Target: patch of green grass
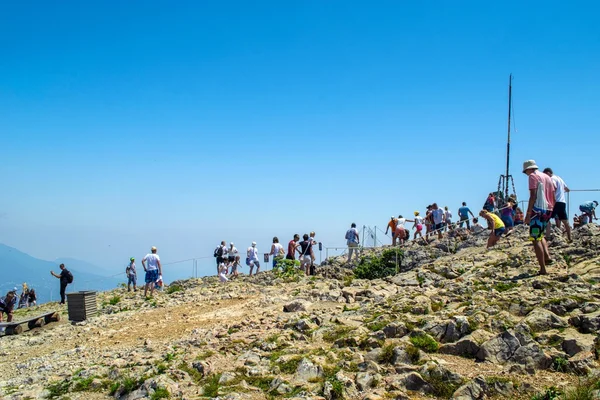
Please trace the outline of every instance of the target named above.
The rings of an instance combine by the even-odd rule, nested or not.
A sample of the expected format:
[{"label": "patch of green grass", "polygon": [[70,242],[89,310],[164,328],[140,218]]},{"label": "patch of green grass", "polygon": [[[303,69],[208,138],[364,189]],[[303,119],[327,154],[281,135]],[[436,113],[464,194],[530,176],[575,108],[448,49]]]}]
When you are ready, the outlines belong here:
[{"label": "patch of green grass", "polygon": [[196,360],[201,361],[209,358],[215,354],[215,352],[211,350],[207,350],[203,352],[196,356]]},{"label": "patch of green grass", "polygon": [[186,362],[181,362],[177,368],[178,369],[187,373],[196,384],[200,384],[203,379],[203,376],[199,371],[185,363]]},{"label": "patch of green grass", "polygon": [[180,285],[176,284],[172,284],[171,286],[170,284],[166,290],[167,295],[168,294],[170,294],[178,292],[183,291],[183,287]]},{"label": "patch of green grass", "polygon": [[113,297],[109,299],[109,303],[110,305],[114,305],[118,304],[121,300],[121,297],[118,295],[114,295]]},{"label": "patch of green grass", "polygon": [[576,386],[572,388],[566,390],[561,400],[593,400],[597,398],[593,396],[593,392],[600,389],[600,378],[596,377],[597,378],[592,378],[580,380]]},{"label": "patch of green grass", "polygon": [[379,355],[378,354],[378,359],[379,363],[384,364],[391,364],[393,363],[394,355],[394,350],[395,346],[394,345],[390,343],[383,346]]},{"label": "patch of green grass", "polygon": [[295,373],[303,357],[299,356],[295,356],[276,364],[279,366],[280,370],[282,373],[291,374]]},{"label": "patch of green grass", "polygon": [[91,376],[86,378],[81,378],[74,380],[74,384],[72,390],[72,391],[76,392],[80,392],[89,391],[90,389],[91,384],[95,377]]},{"label": "patch of green grass", "polygon": [[508,383],[512,383],[512,380],[508,378],[504,377],[495,376],[485,377],[485,381],[489,386],[494,385],[497,383],[505,384]]},{"label": "patch of green grass", "polygon": [[435,375],[431,375],[425,380],[433,387],[433,395],[446,399],[449,399],[453,394],[462,384],[462,382],[456,382],[456,383],[443,379],[443,377]]},{"label": "patch of green grass", "polygon": [[405,351],[413,364],[417,363],[420,359],[420,353],[418,348],[412,345],[410,345],[405,348]]},{"label": "patch of green grass", "polygon": [[64,395],[68,393],[71,385],[71,382],[65,379],[65,380],[55,382],[50,384],[46,386],[46,390],[48,390],[48,398],[51,399],[57,398]]},{"label": "patch of green grass", "polygon": [[356,328],[348,326],[337,326],[323,333],[323,340],[334,343],[333,342],[346,336],[351,332],[355,330]]},{"label": "patch of green grass", "polygon": [[265,339],[266,342],[271,343],[277,343],[278,340],[280,336],[280,335],[276,333],[269,336]]},{"label": "patch of green grass", "polygon": [[512,289],[518,286],[518,284],[514,282],[497,282],[493,287],[496,291],[500,292],[504,292]]},{"label": "patch of green grass", "polygon": [[553,386],[548,388],[542,393],[537,393],[531,397],[531,400],[556,400],[560,399],[563,393],[558,389]]},{"label": "patch of green grass", "polygon": [[381,320],[377,321],[374,321],[366,325],[369,330],[376,332],[382,329],[389,324],[389,321],[385,320]]},{"label": "patch of green grass", "polygon": [[414,335],[410,337],[410,342],[417,348],[429,353],[433,353],[437,351],[439,347],[439,345],[435,339],[424,333]]},{"label": "patch of green grass", "polygon": [[354,275],[348,275],[344,277],[343,282],[344,287],[352,286],[351,285],[354,279]]},{"label": "patch of green grass", "polygon": [[163,374],[167,371],[168,367],[167,365],[161,362],[156,366],[158,375],[159,374]]},{"label": "patch of green grass", "polygon": [[433,302],[431,303],[431,307],[433,312],[436,312],[442,309],[444,305],[443,301],[439,301],[441,302]]},{"label": "patch of green grass", "polygon": [[219,386],[220,388],[219,381],[222,374],[212,374],[207,378],[203,387],[203,396],[213,398],[218,396]]},{"label": "patch of green grass", "polygon": [[157,387],[152,395],[150,396],[150,400],[170,399],[170,395],[169,391],[165,388],[161,387]]},{"label": "patch of green grass", "polygon": [[169,362],[173,360],[174,360],[175,356],[175,355],[176,354],[168,352],[170,353],[167,353],[164,357],[164,361]]}]

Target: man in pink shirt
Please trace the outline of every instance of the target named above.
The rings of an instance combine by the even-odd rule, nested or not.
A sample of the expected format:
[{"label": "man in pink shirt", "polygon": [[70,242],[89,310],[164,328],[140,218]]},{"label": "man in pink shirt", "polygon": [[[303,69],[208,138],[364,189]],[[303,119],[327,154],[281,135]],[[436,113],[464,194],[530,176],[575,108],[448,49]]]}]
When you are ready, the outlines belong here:
[{"label": "man in pink shirt", "polygon": [[530,225],[530,238],[533,242],[534,250],[540,266],[540,275],[547,274],[545,266],[552,263],[549,252],[547,243],[544,237],[544,234],[547,224],[551,217],[555,202],[555,186],[551,178],[547,175],[540,172],[534,160],[528,160],[523,163],[523,171],[528,177],[528,184],[530,195],[527,211],[524,223]]}]

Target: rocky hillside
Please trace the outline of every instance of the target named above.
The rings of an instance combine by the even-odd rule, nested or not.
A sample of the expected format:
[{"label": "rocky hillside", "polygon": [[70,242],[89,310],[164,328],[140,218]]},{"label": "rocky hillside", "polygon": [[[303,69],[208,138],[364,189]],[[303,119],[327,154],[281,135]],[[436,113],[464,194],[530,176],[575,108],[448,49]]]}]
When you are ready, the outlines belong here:
[{"label": "rocky hillside", "polygon": [[[196,399],[205,398],[238,399],[290,398],[305,399],[423,399],[427,398],[484,399],[584,399],[600,398],[599,340],[600,328],[600,228],[589,225],[576,231],[571,245],[558,236],[550,243],[554,261],[547,276],[536,276],[537,266],[524,226],[491,250],[485,250],[486,235],[450,238],[426,246],[414,243],[406,246],[398,264],[399,273],[382,279],[357,279],[342,259],[330,259],[313,278],[268,272],[220,284],[214,277],[176,282],[150,300],[121,289],[98,294],[99,316],[75,325],[65,320],[15,336],[0,337],[0,396],[5,399],[67,398],[72,399]],[[359,271],[385,266],[396,259],[396,250],[388,247],[365,251]],[[28,314],[59,307],[54,303],[27,311]]]}]

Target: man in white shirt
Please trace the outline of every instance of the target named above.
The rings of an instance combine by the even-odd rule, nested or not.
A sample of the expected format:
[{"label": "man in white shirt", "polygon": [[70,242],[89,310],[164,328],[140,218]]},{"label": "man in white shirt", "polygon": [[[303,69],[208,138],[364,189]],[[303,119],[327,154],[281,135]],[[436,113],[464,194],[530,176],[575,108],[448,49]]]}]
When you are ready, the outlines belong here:
[{"label": "man in white shirt", "polygon": [[434,231],[437,231],[439,240],[440,239],[442,239],[443,235],[442,231],[444,227],[444,211],[438,207],[437,203],[433,203],[432,208],[433,209],[432,213],[434,225]]},{"label": "man in white shirt", "polygon": [[[553,210],[552,217],[555,218],[556,226],[559,228],[563,224],[569,242],[572,242],[571,231],[566,210],[566,198],[565,193],[568,193],[570,190],[562,178],[554,174],[552,168],[545,168],[543,172],[547,175],[550,176],[556,187],[555,196],[556,201]],[[549,238],[551,231],[550,222],[547,226],[546,234]]]},{"label": "man in white shirt", "polygon": [[247,255],[246,264],[250,267],[249,276],[252,276],[254,266],[256,266],[257,267],[256,272],[257,275],[260,270],[260,265],[258,257],[258,251],[256,247],[256,242],[252,242],[252,246],[247,249]]},{"label": "man in white shirt", "polygon": [[157,253],[157,248],[153,246],[151,249],[151,253],[147,254],[142,260],[142,265],[144,269],[145,273],[145,282],[144,295],[146,298],[147,294],[148,288],[150,288],[150,296],[154,296],[153,295],[155,284],[159,279],[162,274],[162,268],[160,258]]}]

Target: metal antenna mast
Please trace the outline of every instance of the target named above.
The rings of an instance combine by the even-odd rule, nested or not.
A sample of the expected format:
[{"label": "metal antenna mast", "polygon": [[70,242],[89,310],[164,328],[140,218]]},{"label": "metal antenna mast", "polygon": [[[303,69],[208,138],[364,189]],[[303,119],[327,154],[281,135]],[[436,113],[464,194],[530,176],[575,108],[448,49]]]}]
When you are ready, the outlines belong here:
[{"label": "metal antenna mast", "polygon": [[506,168],[506,173],[504,183],[504,191],[505,199],[508,199],[509,193],[509,185],[508,183],[509,177],[512,178],[509,173],[510,148],[511,120],[512,98],[512,74],[510,74],[509,77],[508,110],[508,134],[507,145]]}]

